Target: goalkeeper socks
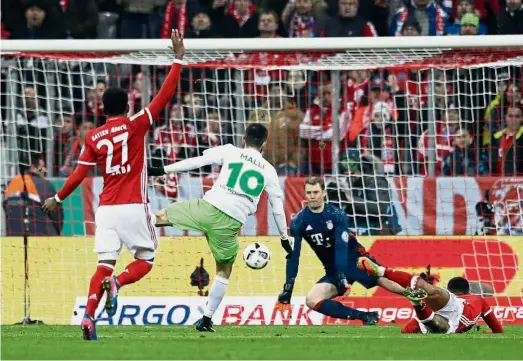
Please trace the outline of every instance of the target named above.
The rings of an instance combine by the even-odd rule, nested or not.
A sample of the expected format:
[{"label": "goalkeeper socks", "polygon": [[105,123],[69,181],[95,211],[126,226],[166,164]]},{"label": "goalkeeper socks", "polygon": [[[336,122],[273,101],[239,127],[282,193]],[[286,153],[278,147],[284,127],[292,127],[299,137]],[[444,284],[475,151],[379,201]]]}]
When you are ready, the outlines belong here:
[{"label": "goalkeeper socks", "polygon": [[322,301],[315,305],[314,310],[327,316],[342,319],[358,319],[363,320],[367,313],[345,306],[341,303],[330,299],[327,299]]},{"label": "goalkeeper socks", "polygon": [[220,304],[226,293],[227,288],[229,280],[225,278],[220,276],[216,276],[210,290],[208,298],[207,304],[204,311],[204,315],[212,319],[213,314],[218,308]]},{"label": "goalkeeper socks", "polygon": [[114,266],[107,264],[98,264],[95,274],[92,277],[90,283],[87,303],[86,308],[86,313],[94,319],[96,319],[95,313],[103,294],[102,282],[104,278],[110,276],[113,272]]},{"label": "goalkeeper socks", "polygon": [[413,307],[416,313],[416,316],[421,323],[425,323],[431,321],[434,317],[434,312],[423,302],[422,302],[418,305],[414,305]]},{"label": "goalkeeper socks", "polygon": [[123,287],[124,285],[131,284],[138,281],[151,271],[152,267],[151,263],[145,260],[140,260],[138,259],[133,262],[129,264],[123,272],[117,276],[117,281],[120,287]]},{"label": "goalkeeper socks", "polygon": [[[416,282],[418,277],[413,275],[406,272],[390,269],[386,269],[384,273],[384,277],[397,283],[403,287],[405,288],[410,287],[413,289],[415,289]],[[415,282],[413,278],[417,277]],[[414,285],[410,284],[414,282]]]}]

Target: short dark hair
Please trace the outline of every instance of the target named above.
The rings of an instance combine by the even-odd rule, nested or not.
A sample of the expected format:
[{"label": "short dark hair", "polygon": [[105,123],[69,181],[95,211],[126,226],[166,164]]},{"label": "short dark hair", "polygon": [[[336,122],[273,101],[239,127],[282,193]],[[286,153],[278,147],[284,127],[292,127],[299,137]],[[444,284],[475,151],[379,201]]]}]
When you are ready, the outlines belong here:
[{"label": "short dark hair", "polygon": [[467,279],[466,279],[462,277],[455,277],[451,279],[450,279],[447,285],[447,289],[451,292],[455,294],[469,294],[470,292],[470,285]]},{"label": "short dark hair", "polygon": [[267,139],[268,133],[268,129],[262,124],[258,123],[254,123],[249,125],[246,129],[245,134],[245,142],[247,146],[260,148]]},{"label": "short dark hair", "polygon": [[125,113],[127,109],[128,99],[128,95],[123,89],[119,88],[109,88],[104,92],[103,97],[103,109],[105,114],[109,116],[119,115]]},{"label": "short dark hair", "polygon": [[278,23],[279,18],[276,12],[272,10],[266,10],[261,12],[260,17],[260,19],[262,15],[271,15],[276,23],[277,25]]},{"label": "short dark hair", "polygon": [[304,190],[307,184],[313,186],[319,184],[323,192],[326,188],[323,178],[319,177],[310,177],[305,181],[304,186]]}]

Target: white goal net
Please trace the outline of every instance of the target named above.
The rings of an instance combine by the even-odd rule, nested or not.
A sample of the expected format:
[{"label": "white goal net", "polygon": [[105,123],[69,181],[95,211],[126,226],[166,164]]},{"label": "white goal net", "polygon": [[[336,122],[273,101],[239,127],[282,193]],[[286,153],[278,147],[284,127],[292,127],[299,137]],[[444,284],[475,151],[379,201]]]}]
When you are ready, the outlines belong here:
[{"label": "white goal net", "polygon": [[[147,142],[149,166],[159,166],[202,154],[207,149],[227,142],[240,146],[245,127],[252,122],[263,122],[270,131],[264,155],[279,172],[288,220],[304,205],[303,178],[314,175],[325,178],[329,201],[347,210],[350,226],[370,253],[385,265],[422,272],[429,263],[444,285],[451,276],[462,275],[493,288],[492,304],[499,306],[504,322],[523,322],[523,268],[518,264],[523,255],[523,110],[522,92],[523,40],[519,35],[433,38],[377,38],[186,40],[185,64],[175,97],[152,126]],[[36,191],[29,215],[15,202],[20,192],[11,181],[22,171],[29,173],[34,165],[56,190],[75,167],[87,131],[105,123],[100,97],[109,86],[128,90],[131,115],[147,105],[162,84],[173,58],[165,40],[111,40],[61,41],[3,41],[1,70],[0,183],[3,187],[2,248],[2,323],[18,322],[26,315],[52,323],[71,323],[85,293],[96,259],[92,249],[95,213],[103,183],[97,168],[63,205],[63,213],[51,218],[41,214],[37,205],[44,197]],[[214,272],[213,259],[201,234],[164,228],[157,231],[163,237],[153,273],[140,286],[125,288],[123,296],[181,297],[205,294],[205,276],[195,281],[190,275],[201,262],[212,278]],[[263,197],[257,213],[250,217],[241,232],[241,247],[255,241],[266,243],[274,254],[268,267],[261,272],[248,271],[238,259],[231,283],[231,296],[277,296],[285,279],[285,263],[267,200]],[[149,195],[152,210],[160,209],[170,203],[200,197],[211,185],[220,168],[212,165],[190,173],[150,178]],[[304,295],[323,272],[311,251],[304,246],[295,296]],[[384,308],[390,302],[383,292],[355,286],[352,301],[356,306]],[[25,259],[23,237],[26,221],[29,233]],[[24,265],[28,266],[30,288],[24,285]],[[507,128],[515,136],[504,142]],[[118,262],[122,268],[129,259]]]}]

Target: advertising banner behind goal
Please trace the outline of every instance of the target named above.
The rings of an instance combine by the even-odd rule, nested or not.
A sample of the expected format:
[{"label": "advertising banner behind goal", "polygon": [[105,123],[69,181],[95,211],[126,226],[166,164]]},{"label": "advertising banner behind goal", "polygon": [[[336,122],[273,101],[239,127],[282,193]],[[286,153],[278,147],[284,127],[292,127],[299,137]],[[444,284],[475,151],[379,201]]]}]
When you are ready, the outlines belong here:
[{"label": "advertising banner behind goal", "polygon": [[[427,265],[431,265],[432,273],[440,278],[440,285],[445,286],[450,278],[463,275],[471,281],[489,284],[494,290],[494,296],[486,297],[504,323],[523,323],[523,300],[521,294],[523,287],[523,238],[516,236],[505,237],[487,236],[474,237],[470,236],[365,237],[361,235],[359,242],[382,264],[414,273],[424,272]],[[191,285],[191,275],[203,260],[203,266],[213,280],[215,265],[204,237],[162,237],[152,272],[140,283],[122,289],[119,313],[111,322],[126,324],[133,318],[137,324],[146,322],[166,324],[170,320],[174,323],[188,324],[198,312],[198,307],[204,304],[206,297],[199,297],[199,288]],[[30,317],[51,324],[70,324],[81,316],[89,283],[97,258],[93,250],[93,237],[35,237],[30,239],[28,248],[29,266]],[[229,305],[228,315],[222,323],[245,324],[247,320],[271,323],[274,304],[285,280],[285,255],[277,237],[242,237],[240,239],[240,252],[252,242],[260,242],[268,246],[272,254],[269,264],[265,269],[255,271],[246,267],[240,256],[236,261],[232,274],[225,306]],[[2,281],[2,324],[18,323],[24,315],[24,284],[23,239],[3,238],[1,247]],[[411,315],[408,301],[377,288],[367,290],[355,283],[350,297],[344,301],[356,308],[376,309],[382,313],[382,321],[387,322],[394,320],[399,323],[408,320]],[[309,324],[306,315],[314,325],[317,320],[304,305],[303,297],[323,274],[323,268],[309,247],[304,246],[301,253],[299,271],[293,294],[293,302],[296,314],[289,322],[294,325],[299,318],[303,324]],[[114,272],[119,272],[133,259],[129,252],[123,251]],[[170,312],[176,304],[181,306]],[[208,287],[203,287],[203,295]]]},{"label": "advertising banner behind goal", "polygon": [[[361,234],[435,235],[475,235],[478,231],[478,216],[475,208],[477,203],[485,200],[485,192],[490,191],[490,201],[494,204],[497,235],[523,235],[523,178],[519,177],[506,178],[492,177],[395,177],[388,180],[391,204],[390,213],[382,215],[386,221],[369,230],[364,226],[353,227],[354,233]],[[86,179],[79,189],[64,201],[64,226],[62,235],[74,236],[94,235],[94,217],[98,204],[98,196],[102,189],[104,179],[100,177]],[[168,197],[151,185],[148,191],[152,210],[156,211],[173,202],[201,197],[212,185],[213,179],[180,175],[176,180],[176,186],[173,197]],[[247,236],[278,236],[278,231],[273,219],[269,203],[265,195],[262,195],[257,212],[248,218],[241,234]],[[303,184],[305,177],[280,177],[280,184],[284,192],[285,208],[288,220],[303,207],[304,201]],[[157,229],[158,235],[167,236],[200,235],[197,231],[189,233],[172,228]],[[335,195],[336,200],[329,197],[328,201],[344,208],[344,204],[337,201],[339,192],[331,182],[327,182],[329,196]],[[63,180],[54,183],[59,187]]]}]

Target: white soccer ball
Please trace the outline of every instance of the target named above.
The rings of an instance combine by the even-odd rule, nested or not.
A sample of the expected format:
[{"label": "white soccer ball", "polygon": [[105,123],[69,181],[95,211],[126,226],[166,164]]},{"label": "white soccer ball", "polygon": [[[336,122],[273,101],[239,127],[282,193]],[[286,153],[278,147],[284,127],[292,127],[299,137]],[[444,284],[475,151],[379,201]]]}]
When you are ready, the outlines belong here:
[{"label": "white soccer ball", "polygon": [[254,269],[263,269],[268,263],[270,259],[270,254],[269,250],[265,245],[258,243],[253,243],[246,247],[244,251],[243,256],[244,261],[249,268]]}]

